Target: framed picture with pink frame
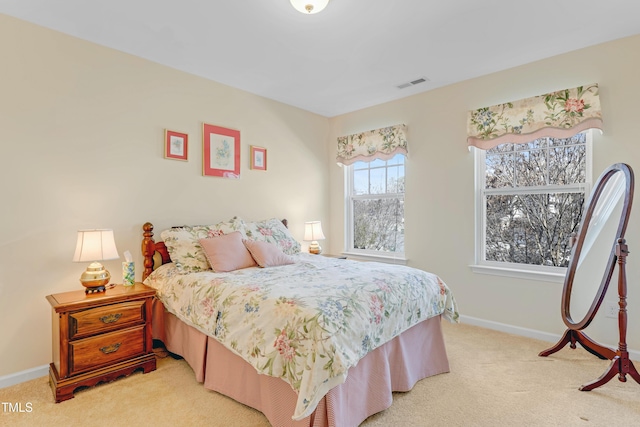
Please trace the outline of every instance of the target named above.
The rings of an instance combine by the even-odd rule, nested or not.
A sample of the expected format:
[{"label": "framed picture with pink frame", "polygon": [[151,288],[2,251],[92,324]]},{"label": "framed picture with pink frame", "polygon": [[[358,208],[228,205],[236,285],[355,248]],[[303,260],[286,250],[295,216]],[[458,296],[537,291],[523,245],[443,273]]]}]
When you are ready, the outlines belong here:
[{"label": "framed picture with pink frame", "polygon": [[165,134],[164,143],[165,147],[164,154],[165,158],[187,161],[188,159],[188,134],[165,129]]},{"label": "framed picture with pink frame", "polygon": [[236,179],[240,178],[240,131],[219,126],[203,123],[203,176],[213,176]]},{"label": "framed picture with pink frame", "polygon": [[253,170],[261,170],[266,171],[267,167],[267,152],[265,148],[262,147],[252,146],[250,148],[250,168]]}]

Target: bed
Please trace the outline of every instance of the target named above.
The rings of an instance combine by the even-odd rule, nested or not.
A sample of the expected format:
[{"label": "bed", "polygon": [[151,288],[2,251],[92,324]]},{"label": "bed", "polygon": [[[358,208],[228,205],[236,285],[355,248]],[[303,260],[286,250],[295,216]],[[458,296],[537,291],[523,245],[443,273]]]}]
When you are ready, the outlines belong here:
[{"label": "bed", "polygon": [[446,284],[436,275],[404,266],[354,261],[304,253],[286,227],[286,221],[274,219],[248,223],[235,217],[212,225],[173,227],[161,233],[162,241],[154,242],[152,223],[143,225],[144,283],[156,289],[157,297],[153,309],[153,337],[163,342],[168,350],[183,357],[193,369],[197,380],[208,389],[221,393],[262,412],[273,426],[357,426],[369,416],[391,406],[393,391],[409,391],[420,379],[450,371],[440,324],[442,318],[456,323],[458,316],[455,300]]}]

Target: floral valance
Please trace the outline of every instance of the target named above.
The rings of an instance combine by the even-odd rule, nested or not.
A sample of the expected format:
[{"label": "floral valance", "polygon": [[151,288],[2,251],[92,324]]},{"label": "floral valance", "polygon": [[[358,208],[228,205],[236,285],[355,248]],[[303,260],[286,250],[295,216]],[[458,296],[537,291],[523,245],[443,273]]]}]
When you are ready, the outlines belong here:
[{"label": "floral valance", "polygon": [[376,159],[389,160],[398,153],[407,154],[407,147],[406,126],[402,124],[350,135],[338,138],[337,161],[339,165],[348,165],[358,161],[370,162]]},{"label": "floral valance", "polygon": [[602,129],[602,122],[597,83],[570,89],[562,90],[534,97],[470,111],[468,115],[468,144],[482,149],[489,149],[503,143],[525,143],[542,137],[567,138],[587,129],[592,128]]}]

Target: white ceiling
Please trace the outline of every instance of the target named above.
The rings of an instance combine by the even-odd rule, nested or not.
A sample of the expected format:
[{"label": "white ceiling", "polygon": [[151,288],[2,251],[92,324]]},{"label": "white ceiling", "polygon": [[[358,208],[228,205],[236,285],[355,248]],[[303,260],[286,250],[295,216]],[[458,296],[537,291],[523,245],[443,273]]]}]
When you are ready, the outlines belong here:
[{"label": "white ceiling", "polygon": [[[334,116],[599,43],[640,33],[640,0],[331,0],[325,10],[318,14],[302,15],[285,0],[0,0],[0,12],[159,63],[329,117]],[[428,82],[402,89],[397,86],[421,78],[427,78]]]}]

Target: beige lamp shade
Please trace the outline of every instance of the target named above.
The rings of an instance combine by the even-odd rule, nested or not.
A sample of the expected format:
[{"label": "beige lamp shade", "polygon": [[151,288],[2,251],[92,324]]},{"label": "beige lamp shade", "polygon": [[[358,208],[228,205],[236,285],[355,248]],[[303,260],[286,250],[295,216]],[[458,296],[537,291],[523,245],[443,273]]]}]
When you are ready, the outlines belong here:
[{"label": "beige lamp shade", "polygon": [[290,0],[293,7],[300,12],[306,14],[314,14],[319,12],[323,10],[328,4],[329,0]]},{"label": "beige lamp shade", "polygon": [[80,282],[86,287],[88,292],[103,291],[105,285],[109,283],[110,278],[110,274],[99,261],[119,259],[119,257],[115,243],[113,230],[109,229],[93,229],[89,230],[78,230],[76,249],[73,258],[73,262],[91,262],[80,278]]},{"label": "beige lamp shade", "polygon": [[311,221],[305,223],[305,230],[304,239],[305,241],[324,240],[325,238],[322,230],[321,221]]},{"label": "beige lamp shade", "polygon": [[309,222],[305,222],[305,227],[304,240],[311,242],[309,246],[309,253],[316,254],[321,253],[321,248],[317,241],[325,239],[320,221],[311,221]]},{"label": "beige lamp shade", "polygon": [[109,229],[93,229],[89,230],[78,230],[76,249],[73,259],[74,262],[86,262],[108,260],[118,259],[119,257],[115,243],[113,230]]}]

